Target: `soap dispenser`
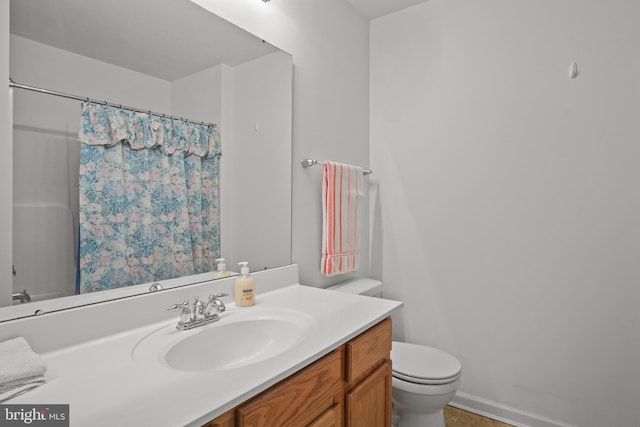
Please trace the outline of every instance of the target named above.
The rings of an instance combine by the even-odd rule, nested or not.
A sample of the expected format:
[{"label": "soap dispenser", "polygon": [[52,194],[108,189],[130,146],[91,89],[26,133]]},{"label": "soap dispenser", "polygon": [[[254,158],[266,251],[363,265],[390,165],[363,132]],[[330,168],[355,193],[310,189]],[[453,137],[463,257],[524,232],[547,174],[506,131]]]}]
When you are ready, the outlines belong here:
[{"label": "soap dispenser", "polygon": [[241,262],[237,264],[241,267],[240,272],[242,274],[235,279],[235,304],[239,307],[244,307],[253,306],[255,303],[255,286],[253,277],[249,273],[248,262]]},{"label": "soap dispenser", "polygon": [[219,258],[217,260],[216,258],[217,266],[217,270],[213,273],[213,278],[216,279],[222,278],[230,276],[230,272],[226,270],[225,258]]}]

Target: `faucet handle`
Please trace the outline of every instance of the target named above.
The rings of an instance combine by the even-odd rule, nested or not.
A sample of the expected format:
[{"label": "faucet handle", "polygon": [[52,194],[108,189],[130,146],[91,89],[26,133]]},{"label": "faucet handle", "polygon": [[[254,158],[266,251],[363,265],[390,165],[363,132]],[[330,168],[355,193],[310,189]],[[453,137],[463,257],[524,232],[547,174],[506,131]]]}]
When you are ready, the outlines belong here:
[{"label": "faucet handle", "polygon": [[182,324],[186,324],[190,322],[192,313],[189,303],[186,299],[182,304],[174,304],[169,307],[166,311],[180,311],[180,320],[178,326]]},{"label": "faucet handle", "polygon": [[181,310],[185,308],[189,308],[189,303],[186,299],[183,303],[179,304],[174,304],[167,308],[167,311],[174,311]]}]

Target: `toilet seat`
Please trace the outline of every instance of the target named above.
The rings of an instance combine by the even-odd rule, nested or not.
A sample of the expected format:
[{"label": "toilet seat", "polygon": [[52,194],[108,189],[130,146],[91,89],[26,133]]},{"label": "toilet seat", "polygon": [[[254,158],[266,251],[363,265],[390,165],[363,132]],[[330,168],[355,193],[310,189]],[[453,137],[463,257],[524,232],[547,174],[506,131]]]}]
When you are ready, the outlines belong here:
[{"label": "toilet seat", "polygon": [[399,391],[411,393],[416,395],[429,396],[437,396],[456,392],[461,380],[461,375],[451,382],[440,384],[419,384],[403,380],[392,375],[392,388],[395,392]]},{"label": "toilet seat", "polygon": [[444,379],[434,380],[432,379],[416,378],[409,376],[400,374],[392,371],[392,376],[397,379],[415,384],[422,385],[434,385],[447,384],[453,382],[458,379],[461,375],[459,374],[455,376]]},{"label": "toilet seat", "polygon": [[441,350],[426,346],[400,342],[393,342],[391,355],[392,363],[392,377],[415,384],[431,385],[446,384],[454,382],[461,377],[461,364],[455,357]]}]

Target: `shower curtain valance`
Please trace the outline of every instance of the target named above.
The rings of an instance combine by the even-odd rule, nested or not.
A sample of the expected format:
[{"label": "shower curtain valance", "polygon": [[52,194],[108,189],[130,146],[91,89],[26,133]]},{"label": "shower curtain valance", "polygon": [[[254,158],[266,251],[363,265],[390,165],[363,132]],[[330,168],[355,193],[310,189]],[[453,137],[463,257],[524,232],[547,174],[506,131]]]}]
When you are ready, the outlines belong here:
[{"label": "shower curtain valance", "polygon": [[136,111],[130,111],[96,103],[86,102],[82,106],[82,117],[79,135],[80,141],[87,145],[112,147],[120,143],[126,143],[134,150],[157,148],[166,155],[173,155],[177,152],[181,152],[186,156],[194,155],[204,159],[220,155],[220,145],[217,127],[213,125],[204,125],[168,118],[159,117]]}]

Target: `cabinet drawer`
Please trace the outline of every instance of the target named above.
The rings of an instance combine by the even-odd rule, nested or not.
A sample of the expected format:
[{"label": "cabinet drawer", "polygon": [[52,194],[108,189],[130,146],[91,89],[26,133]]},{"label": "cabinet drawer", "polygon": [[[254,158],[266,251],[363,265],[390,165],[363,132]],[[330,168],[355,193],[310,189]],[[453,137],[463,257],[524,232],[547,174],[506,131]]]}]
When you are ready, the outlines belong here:
[{"label": "cabinet drawer", "polygon": [[201,427],[235,427],[235,411],[233,409],[229,411],[206,423]]},{"label": "cabinet drawer", "polygon": [[392,342],[392,325],[391,318],[387,318],[349,342],[345,345],[346,357],[346,382],[351,386],[372,371],[381,364],[388,360],[390,355]]},{"label": "cabinet drawer", "polygon": [[238,427],[244,427],[303,426],[309,424],[337,403],[336,396],[342,396],[343,360],[343,351],[342,347],[274,386],[246,404],[239,407],[236,413]]},{"label": "cabinet drawer", "polygon": [[319,417],[311,423],[308,427],[342,427],[343,414],[342,409],[342,404],[338,403],[331,408],[326,411]]}]

